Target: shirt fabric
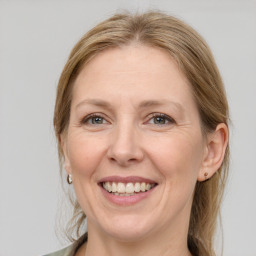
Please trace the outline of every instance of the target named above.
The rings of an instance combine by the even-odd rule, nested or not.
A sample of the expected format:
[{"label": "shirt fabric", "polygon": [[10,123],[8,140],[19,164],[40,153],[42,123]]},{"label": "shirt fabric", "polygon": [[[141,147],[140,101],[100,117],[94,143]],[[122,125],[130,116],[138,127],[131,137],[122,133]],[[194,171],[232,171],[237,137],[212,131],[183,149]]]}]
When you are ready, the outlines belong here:
[{"label": "shirt fabric", "polygon": [[73,244],[65,248],[55,252],[45,255],[43,256],[74,256],[76,249],[76,244]]},{"label": "shirt fabric", "polygon": [[75,242],[69,246],[55,252],[48,254],[42,256],[74,256],[77,250],[82,244],[86,242],[88,237],[87,238],[87,233],[86,233]]}]

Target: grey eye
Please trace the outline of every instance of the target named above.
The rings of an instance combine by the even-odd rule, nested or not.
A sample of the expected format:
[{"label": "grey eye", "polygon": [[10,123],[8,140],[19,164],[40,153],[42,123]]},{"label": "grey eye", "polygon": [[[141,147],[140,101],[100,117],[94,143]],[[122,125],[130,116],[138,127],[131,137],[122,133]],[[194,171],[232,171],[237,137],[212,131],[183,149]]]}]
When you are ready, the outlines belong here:
[{"label": "grey eye", "polygon": [[155,124],[167,124],[165,123],[169,121],[165,119],[167,118],[159,116],[158,117],[154,117],[153,120]]},{"label": "grey eye", "polygon": [[81,124],[94,125],[106,124],[108,122],[104,119],[105,118],[101,116],[96,114],[91,114],[93,115],[90,115],[81,120]]},{"label": "grey eye", "polygon": [[91,118],[91,122],[89,123],[94,124],[103,124],[104,120],[102,117],[91,117],[90,120]]},{"label": "grey eye", "polygon": [[169,116],[164,114],[158,113],[157,113],[153,114],[153,115],[149,121],[150,124],[163,125],[171,124],[175,123],[174,119],[173,119]]}]

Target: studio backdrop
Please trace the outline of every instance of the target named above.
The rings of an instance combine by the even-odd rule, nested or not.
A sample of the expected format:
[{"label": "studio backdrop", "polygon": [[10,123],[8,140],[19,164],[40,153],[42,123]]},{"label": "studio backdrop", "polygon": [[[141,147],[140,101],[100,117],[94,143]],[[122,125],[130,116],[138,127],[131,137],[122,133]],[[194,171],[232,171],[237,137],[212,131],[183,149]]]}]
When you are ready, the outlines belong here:
[{"label": "studio backdrop", "polygon": [[[48,1],[16,0],[0,0],[0,256],[35,256],[59,249],[68,243],[58,241],[55,234],[55,223],[58,209],[64,197],[61,191],[56,143],[52,122],[57,83],[62,69],[72,47],[83,34],[99,22],[119,11],[126,10],[133,12],[154,9],[162,10],[187,22],[203,36],[211,47],[225,84],[231,111],[231,158],[230,175],[222,210],[223,220],[224,256],[256,256],[256,250],[256,140],[256,1],[242,0],[205,1],[201,0],[159,0],[143,1],[108,0],[81,1],[61,0]],[[219,246],[221,238],[219,236],[217,243]]]}]

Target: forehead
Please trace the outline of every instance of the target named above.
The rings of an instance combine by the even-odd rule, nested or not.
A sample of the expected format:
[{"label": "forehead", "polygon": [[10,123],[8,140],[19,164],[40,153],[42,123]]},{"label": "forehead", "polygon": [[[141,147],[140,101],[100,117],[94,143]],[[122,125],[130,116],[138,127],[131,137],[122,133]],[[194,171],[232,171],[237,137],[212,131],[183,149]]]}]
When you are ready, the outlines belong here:
[{"label": "forehead", "polygon": [[99,53],[87,63],[78,76],[79,81],[79,77],[92,74],[100,74],[116,73],[139,73],[150,72],[155,74],[161,72],[169,72],[167,73],[175,72],[179,73],[180,76],[186,79],[170,55],[163,49],[140,44],[133,44],[126,46],[111,48],[106,49]]},{"label": "forehead", "polygon": [[141,101],[162,99],[180,101],[180,105],[186,102],[193,105],[194,103],[189,83],[184,75],[180,70],[178,66],[171,57],[165,50],[153,47],[142,45],[131,45],[120,48],[110,48],[98,54],[82,69],[74,83],[73,94],[73,101],[80,101],[86,98],[97,98],[114,99],[114,97],[125,102],[129,98],[134,101]]}]

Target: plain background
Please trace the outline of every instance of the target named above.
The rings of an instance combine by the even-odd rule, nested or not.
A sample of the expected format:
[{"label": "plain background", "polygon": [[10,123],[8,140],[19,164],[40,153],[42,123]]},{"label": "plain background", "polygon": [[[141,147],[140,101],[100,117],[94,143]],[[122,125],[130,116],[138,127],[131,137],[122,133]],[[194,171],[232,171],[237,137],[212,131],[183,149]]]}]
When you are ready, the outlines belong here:
[{"label": "plain background", "polygon": [[224,232],[224,256],[256,256],[256,250],[256,135],[256,2],[247,0],[213,1],[201,0],[176,0],[134,1],[116,0],[72,1],[58,0],[50,1],[0,0],[0,256],[33,256],[56,250],[65,245],[57,240],[54,230],[54,225],[59,200],[62,196],[60,184],[56,145],[52,125],[52,121],[56,87],[60,73],[71,49],[77,40],[90,28],[119,10],[141,11],[149,9],[159,9],[183,19],[201,33],[211,47],[224,80],[230,105],[233,124],[231,128],[231,171],[222,211]]}]

